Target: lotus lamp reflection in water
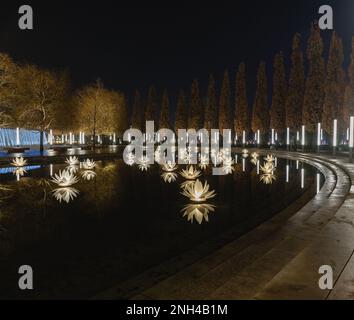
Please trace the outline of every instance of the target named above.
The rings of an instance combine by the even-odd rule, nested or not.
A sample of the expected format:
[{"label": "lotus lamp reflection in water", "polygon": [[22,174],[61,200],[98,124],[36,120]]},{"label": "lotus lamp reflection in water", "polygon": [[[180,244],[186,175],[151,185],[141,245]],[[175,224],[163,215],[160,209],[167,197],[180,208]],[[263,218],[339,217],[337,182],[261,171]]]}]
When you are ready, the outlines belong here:
[{"label": "lotus lamp reflection in water", "polygon": [[16,167],[22,167],[27,165],[27,160],[26,160],[22,157],[18,157],[14,158],[11,164],[12,165]]},{"label": "lotus lamp reflection in water", "polygon": [[91,170],[95,168],[96,164],[95,161],[88,159],[86,159],[83,163],[83,168],[87,170]]},{"label": "lotus lamp reflection in water", "polygon": [[150,166],[148,162],[149,162],[149,159],[148,158],[143,156],[140,160],[139,162],[141,163],[138,164],[138,168],[142,171],[147,171],[147,170]]},{"label": "lotus lamp reflection in water", "polygon": [[260,181],[264,182],[266,184],[272,184],[272,182],[276,180],[276,175],[275,177],[274,172],[275,168],[272,162],[267,162],[262,166],[260,166],[260,168],[263,174],[260,177]]},{"label": "lotus lamp reflection in water", "polygon": [[191,165],[186,169],[182,169],[181,173],[180,171],[181,176],[188,180],[194,180],[200,176],[201,174],[201,172],[193,167],[193,165]]},{"label": "lotus lamp reflection in water", "polygon": [[53,195],[60,203],[64,200],[67,204],[68,203],[74,199],[79,193],[80,192],[76,189],[71,187],[65,187],[61,188],[58,188],[53,190]]},{"label": "lotus lamp reflection in water", "polygon": [[173,172],[165,172],[160,176],[163,178],[164,182],[172,183],[172,182],[176,181],[177,177],[177,174]]},{"label": "lotus lamp reflection in water", "polygon": [[27,172],[24,168],[20,167],[16,168],[13,172],[13,174],[17,176],[19,179],[19,177],[23,177]]},{"label": "lotus lamp reflection in water", "polygon": [[79,164],[79,159],[75,156],[70,156],[68,159],[67,157],[65,162],[70,166],[74,166]]},{"label": "lotus lamp reflection in water", "polygon": [[193,184],[191,184],[187,185],[182,193],[184,195],[190,199],[191,200],[197,202],[203,202],[207,200],[215,197],[216,195],[214,190],[209,191],[209,185],[206,181],[203,186],[202,182],[197,179]]},{"label": "lotus lamp reflection in water", "polygon": [[225,174],[232,174],[234,171],[235,170],[233,166],[234,161],[233,161],[231,157],[227,157],[223,162],[223,164],[222,169]]},{"label": "lotus lamp reflection in water", "polygon": [[209,164],[209,157],[205,155],[202,155],[200,161],[199,167],[203,170],[205,170]]},{"label": "lotus lamp reflection in water", "polygon": [[92,180],[96,177],[96,173],[94,171],[90,170],[86,170],[81,173],[83,179],[88,181]]},{"label": "lotus lamp reflection in water", "polygon": [[193,223],[194,219],[200,224],[205,220],[207,222],[209,221],[208,216],[210,212],[214,212],[215,210],[215,206],[207,204],[187,204],[180,212],[184,212],[183,217],[187,216],[187,220]]},{"label": "lotus lamp reflection in water", "polygon": [[68,187],[72,185],[77,183],[79,180],[75,175],[75,174],[67,170],[62,170],[64,171],[59,171],[59,173],[54,174],[54,178],[51,181],[61,187]]}]

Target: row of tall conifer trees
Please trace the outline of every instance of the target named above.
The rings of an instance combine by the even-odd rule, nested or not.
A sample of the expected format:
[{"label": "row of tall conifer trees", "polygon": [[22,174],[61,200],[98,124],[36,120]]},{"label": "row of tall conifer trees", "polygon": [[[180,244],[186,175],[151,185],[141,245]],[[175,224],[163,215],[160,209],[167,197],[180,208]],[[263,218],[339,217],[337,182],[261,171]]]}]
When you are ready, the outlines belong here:
[{"label": "row of tall conifer trees", "polygon": [[[324,56],[324,43],[319,28],[313,23],[308,41],[307,40],[306,57],[303,51],[300,34],[295,34],[293,39],[290,71],[288,77],[285,70],[284,57],[282,52],[277,53],[274,57],[272,95],[268,100],[268,82],[265,62],[260,62],[257,77],[257,84],[252,106],[249,105],[246,82],[246,66],[243,61],[238,67],[233,95],[228,71],[225,71],[222,82],[220,95],[218,97],[214,76],[210,75],[206,96],[203,100],[197,79],[193,80],[189,97],[181,90],[178,98],[174,117],[170,113],[170,103],[167,91],[163,92],[160,109],[158,101],[158,96],[154,86],[150,86],[145,105],[139,91],[135,92],[131,122],[131,126],[143,129],[146,120],[158,121],[158,128],[170,128],[174,130],[188,128],[198,129],[203,128],[210,129],[214,128],[225,129],[232,129],[240,135],[244,129],[247,133],[259,131],[263,134],[267,134],[271,128],[282,134],[288,126],[293,132],[304,125],[310,134],[316,131],[317,123],[322,123],[322,127],[329,135],[332,131],[333,119],[338,119],[339,127],[344,130],[348,124],[349,115],[354,115],[354,36],[352,42],[352,48],[351,61],[348,72],[344,72],[343,63],[344,58],[342,41],[336,32],[332,34],[328,57],[327,61]],[[234,104],[230,101],[234,96]]]}]

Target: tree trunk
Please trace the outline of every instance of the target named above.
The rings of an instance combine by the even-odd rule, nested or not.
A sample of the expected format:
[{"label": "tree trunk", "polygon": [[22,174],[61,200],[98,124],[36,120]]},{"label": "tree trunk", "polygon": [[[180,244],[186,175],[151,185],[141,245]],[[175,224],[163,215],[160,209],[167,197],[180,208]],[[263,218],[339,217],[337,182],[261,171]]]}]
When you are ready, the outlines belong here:
[{"label": "tree trunk", "polygon": [[42,129],[40,132],[40,154],[43,155],[44,147],[44,133]]}]

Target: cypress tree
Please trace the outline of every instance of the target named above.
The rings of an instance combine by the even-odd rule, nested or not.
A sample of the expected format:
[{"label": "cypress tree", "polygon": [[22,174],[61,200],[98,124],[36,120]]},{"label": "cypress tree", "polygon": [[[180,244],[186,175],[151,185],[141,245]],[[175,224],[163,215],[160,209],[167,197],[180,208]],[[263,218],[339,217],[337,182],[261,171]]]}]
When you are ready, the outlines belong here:
[{"label": "cypress tree", "polygon": [[215,81],[213,75],[209,75],[209,80],[207,97],[206,108],[204,118],[204,128],[208,130],[215,129],[217,128],[217,117],[216,98],[216,94]]},{"label": "cypress tree", "polygon": [[143,126],[143,114],[141,98],[140,92],[137,90],[135,90],[134,97],[133,108],[131,122],[132,127],[137,129],[142,130]]},{"label": "cypress tree", "polygon": [[258,129],[264,135],[269,129],[269,121],[270,123],[269,114],[267,92],[266,66],[264,62],[261,62],[259,68],[257,76],[257,86],[255,98],[253,107],[252,122],[252,129],[255,133]]},{"label": "cypress tree", "polygon": [[162,101],[162,106],[160,115],[159,126],[160,129],[164,128],[168,129],[172,126],[170,126],[169,112],[169,99],[168,94],[166,89],[163,94]]},{"label": "cypress tree", "polygon": [[244,129],[247,134],[250,130],[249,117],[248,104],[246,86],[245,63],[242,62],[239,66],[238,71],[236,76],[235,99],[234,125],[234,129],[237,134],[241,135]]},{"label": "cypress tree", "polygon": [[194,79],[192,84],[191,93],[191,97],[189,115],[188,124],[188,128],[197,130],[201,127],[202,121],[202,103],[200,98],[198,80]]},{"label": "cypress tree", "polygon": [[278,132],[284,132],[285,126],[285,107],[287,91],[286,79],[285,72],[283,54],[281,51],[280,53],[276,54],[274,62],[273,86],[273,90],[272,103],[270,113],[270,126]]},{"label": "cypress tree", "polygon": [[324,129],[327,133],[332,133],[333,129],[333,120],[335,119],[339,120],[340,127],[343,122],[343,110],[344,84],[344,72],[342,67],[344,58],[343,51],[343,47],[341,39],[333,31],[330,48],[329,58],[327,66],[327,73],[325,85],[325,95],[323,107],[322,118],[322,125]]},{"label": "cypress tree", "polygon": [[305,84],[304,66],[303,57],[303,53],[301,49],[301,36],[297,32],[293,39],[292,53],[291,60],[292,61],[291,66],[290,76],[289,83],[289,87],[286,104],[286,127],[288,127],[292,130],[296,130],[300,128],[302,124],[302,114],[304,94]]},{"label": "cypress tree", "polygon": [[306,127],[306,130],[312,133],[316,132],[317,123],[321,122],[321,118],[324,96],[325,63],[322,55],[323,51],[323,43],[318,26],[312,24],[310,37],[308,41],[307,54],[309,69],[308,75],[306,80],[304,100],[303,111],[303,123]]},{"label": "cypress tree", "polygon": [[154,121],[156,120],[157,104],[157,95],[156,90],[154,86],[151,86],[149,89],[148,94],[147,105],[145,115],[145,120],[148,121]]},{"label": "cypress tree", "polygon": [[229,77],[227,69],[224,74],[222,85],[220,100],[219,113],[219,129],[221,134],[223,133],[223,129],[231,129],[230,118],[231,120],[230,109],[230,84]]},{"label": "cypress tree", "polygon": [[175,118],[175,131],[177,134],[178,130],[179,129],[187,129],[187,110],[185,100],[185,96],[183,91],[181,91],[178,98],[176,113]]},{"label": "cypress tree", "polygon": [[349,82],[346,87],[345,91],[344,108],[343,114],[344,120],[346,127],[349,127],[349,118],[350,116],[354,116],[354,35],[352,38],[352,47],[351,58],[348,73],[349,78]]}]

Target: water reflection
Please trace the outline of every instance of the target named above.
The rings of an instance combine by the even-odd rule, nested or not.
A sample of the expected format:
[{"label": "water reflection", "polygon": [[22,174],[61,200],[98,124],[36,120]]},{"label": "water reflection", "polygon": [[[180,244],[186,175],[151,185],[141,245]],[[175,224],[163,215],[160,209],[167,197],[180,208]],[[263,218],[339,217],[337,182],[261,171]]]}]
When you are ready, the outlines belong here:
[{"label": "water reflection", "polygon": [[11,165],[17,167],[22,167],[27,165],[27,160],[26,160],[22,157],[17,157],[12,160]]},{"label": "water reflection", "polygon": [[209,221],[209,217],[208,217],[210,213],[215,211],[215,207],[214,205],[206,204],[189,204],[185,206],[184,206],[181,212],[183,212],[183,217],[187,216],[187,220],[193,224],[194,218],[200,225],[204,219],[207,223]]},{"label": "water reflection", "polygon": [[52,191],[53,195],[60,203],[64,200],[67,204],[68,203],[78,196],[79,192],[78,190],[72,187],[64,187],[62,188],[57,188]]},{"label": "water reflection", "polygon": [[79,164],[79,159],[75,156],[70,156],[68,159],[67,157],[65,162],[70,166],[75,166]]},{"label": "water reflection", "polygon": [[82,172],[81,175],[84,180],[88,181],[92,180],[96,177],[96,173],[94,171],[90,170],[86,170]]},{"label": "water reflection", "polygon": [[165,172],[160,176],[163,178],[164,182],[169,183],[175,182],[177,178],[177,174],[173,172]]},{"label": "water reflection", "polygon": [[274,173],[275,168],[273,162],[267,162],[262,166],[260,166],[261,172],[262,170],[262,174],[260,177],[260,181],[266,184],[272,184],[276,179],[276,177]]}]

